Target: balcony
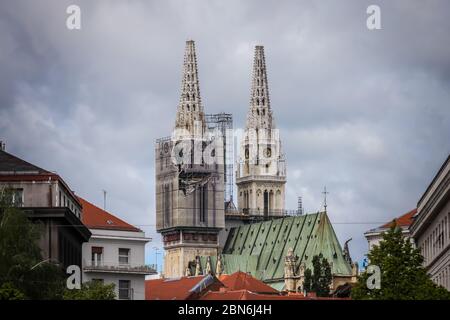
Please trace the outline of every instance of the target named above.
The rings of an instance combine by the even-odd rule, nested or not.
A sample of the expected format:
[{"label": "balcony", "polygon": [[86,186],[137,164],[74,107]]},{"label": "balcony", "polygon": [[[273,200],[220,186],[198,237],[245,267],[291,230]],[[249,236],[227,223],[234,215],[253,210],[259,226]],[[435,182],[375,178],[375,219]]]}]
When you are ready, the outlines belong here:
[{"label": "balcony", "polygon": [[147,275],[152,274],[156,274],[156,265],[147,265],[125,264],[121,264],[117,261],[111,262],[113,261],[97,261],[83,260],[83,272],[97,272],[116,273],[139,274]]}]

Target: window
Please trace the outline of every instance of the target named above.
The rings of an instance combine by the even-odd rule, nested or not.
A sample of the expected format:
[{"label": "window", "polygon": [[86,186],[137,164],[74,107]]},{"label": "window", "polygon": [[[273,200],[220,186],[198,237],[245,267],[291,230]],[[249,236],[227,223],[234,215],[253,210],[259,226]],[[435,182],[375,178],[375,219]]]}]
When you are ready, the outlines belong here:
[{"label": "window", "polygon": [[23,206],[24,201],[23,198],[23,189],[13,189],[12,192],[12,200],[11,198],[13,205],[20,207]]},{"label": "window", "polygon": [[94,266],[98,266],[102,265],[103,257],[103,247],[91,247],[91,257],[92,265]]},{"label": "window", "polygon": [[130,280],[119,280],[119,299],[129,300],[132,299],[132,291],[130,283]]},{"label": "window", "polygon": [[129,259],[130,249],[126,248],[119,248],[119,264],[129,264]]}]

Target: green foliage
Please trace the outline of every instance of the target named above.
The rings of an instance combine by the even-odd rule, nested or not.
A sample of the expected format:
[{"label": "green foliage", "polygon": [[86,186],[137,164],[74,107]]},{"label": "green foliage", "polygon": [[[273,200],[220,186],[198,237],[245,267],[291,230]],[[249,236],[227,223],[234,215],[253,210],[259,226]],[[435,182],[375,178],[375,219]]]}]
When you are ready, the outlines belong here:
[{"label": "green foliage", "polygon": [[37,243],[40,237],[42,230],[42,226],[30,222],[24,213],[13,204],[10,190],[0,190],[0,286],[8,292],[13,288],[23,294],[23,298],[30,299],[57,299],[62,297],[63,285],[63,274],[59,267],[43,260],[40,253],[40,249]]},{"label": "green foliage", "polygon": [[115,298],[114,284],[108,284],[106,285],[99,281],[89,281],[91,282],[86,282],[82,284],[81,289],[71,289],[73,290],[66,289],[64,293],[64,299],[67,300],[114,300]]},{"label": "green foliage", "polygon": [[309,268],[305,270],[304,276],[304,280],[303,287],[306,292],[310,292],[313,291],[313,287],[312,282],[313,282],[312,277],[312,272]]},{"label": "green foliage", "polygon": [[352,299],[403,300],[445,299],[450,299],[450,293],[442,287],[439,287],[431,281],[422,265],[423,259],[419,250],[414,248],[409,240],[404,238],[402,234],[401,229],[393,225],[390,230],[383,234],[383,240],[369,252],[368,257],[371,265],[379,266],[381,271],[381,284],[380,289],[368,289],[366,283],[370,274],[364,272],[358,278],[358,283],[352,290]]},{"label": "green foliage", "polygon": [[3,283],[0,287],[0,300],[23,300],[25,299],[25,295],[11,283],[7,282],[8,283]]},{"label": "green foliage", "polygon": [[330,294],[330,287],[332,282],[332,278],[331,267],[326,258],[325,259],[321,254],[314,256],[312,261],[313,267],[313,272],[309,268],[305,270],[304,286],[305,292],[315,292],[318,297],[328,297]]}]

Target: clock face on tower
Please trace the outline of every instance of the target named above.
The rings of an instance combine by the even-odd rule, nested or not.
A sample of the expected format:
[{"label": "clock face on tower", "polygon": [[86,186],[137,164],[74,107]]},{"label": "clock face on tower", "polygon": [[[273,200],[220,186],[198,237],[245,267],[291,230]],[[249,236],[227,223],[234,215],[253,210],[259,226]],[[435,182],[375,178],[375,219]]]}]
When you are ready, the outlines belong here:
[{"label": "clock face on tower", "polygon": [[268,148],[265,148],[263,153],[266,158],[270,158],[272,154],[271,148],[270,147],[266,147]]}]

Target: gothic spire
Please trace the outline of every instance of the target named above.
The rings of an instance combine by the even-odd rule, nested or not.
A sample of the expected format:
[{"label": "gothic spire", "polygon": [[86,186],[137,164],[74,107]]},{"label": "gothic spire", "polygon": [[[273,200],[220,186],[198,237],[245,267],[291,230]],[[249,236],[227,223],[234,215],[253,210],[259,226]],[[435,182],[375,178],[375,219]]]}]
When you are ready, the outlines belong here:
[{"label": "gothic spire", "polygon": [[183,71],[181,90],[181,94],[177,112],[175,128],[180,129],[186,129],[193,133],[194,125],[197,121],[197,128],[200,124],[200,128],[204,128],[204,115],[201,101],[199,84],[197,62],[195,47],[195,44],[193,40],[186,41],[186,46],[184,58]]},{"label": "gothic spire", "polygon": [[253,71],[250,104],[249,112],[247,118],[247,128],[263,128],[272,129],[272,112],[270,106],[270,102],[267,78],[264,50],[264,46],[256,46],[253,65]]}]

